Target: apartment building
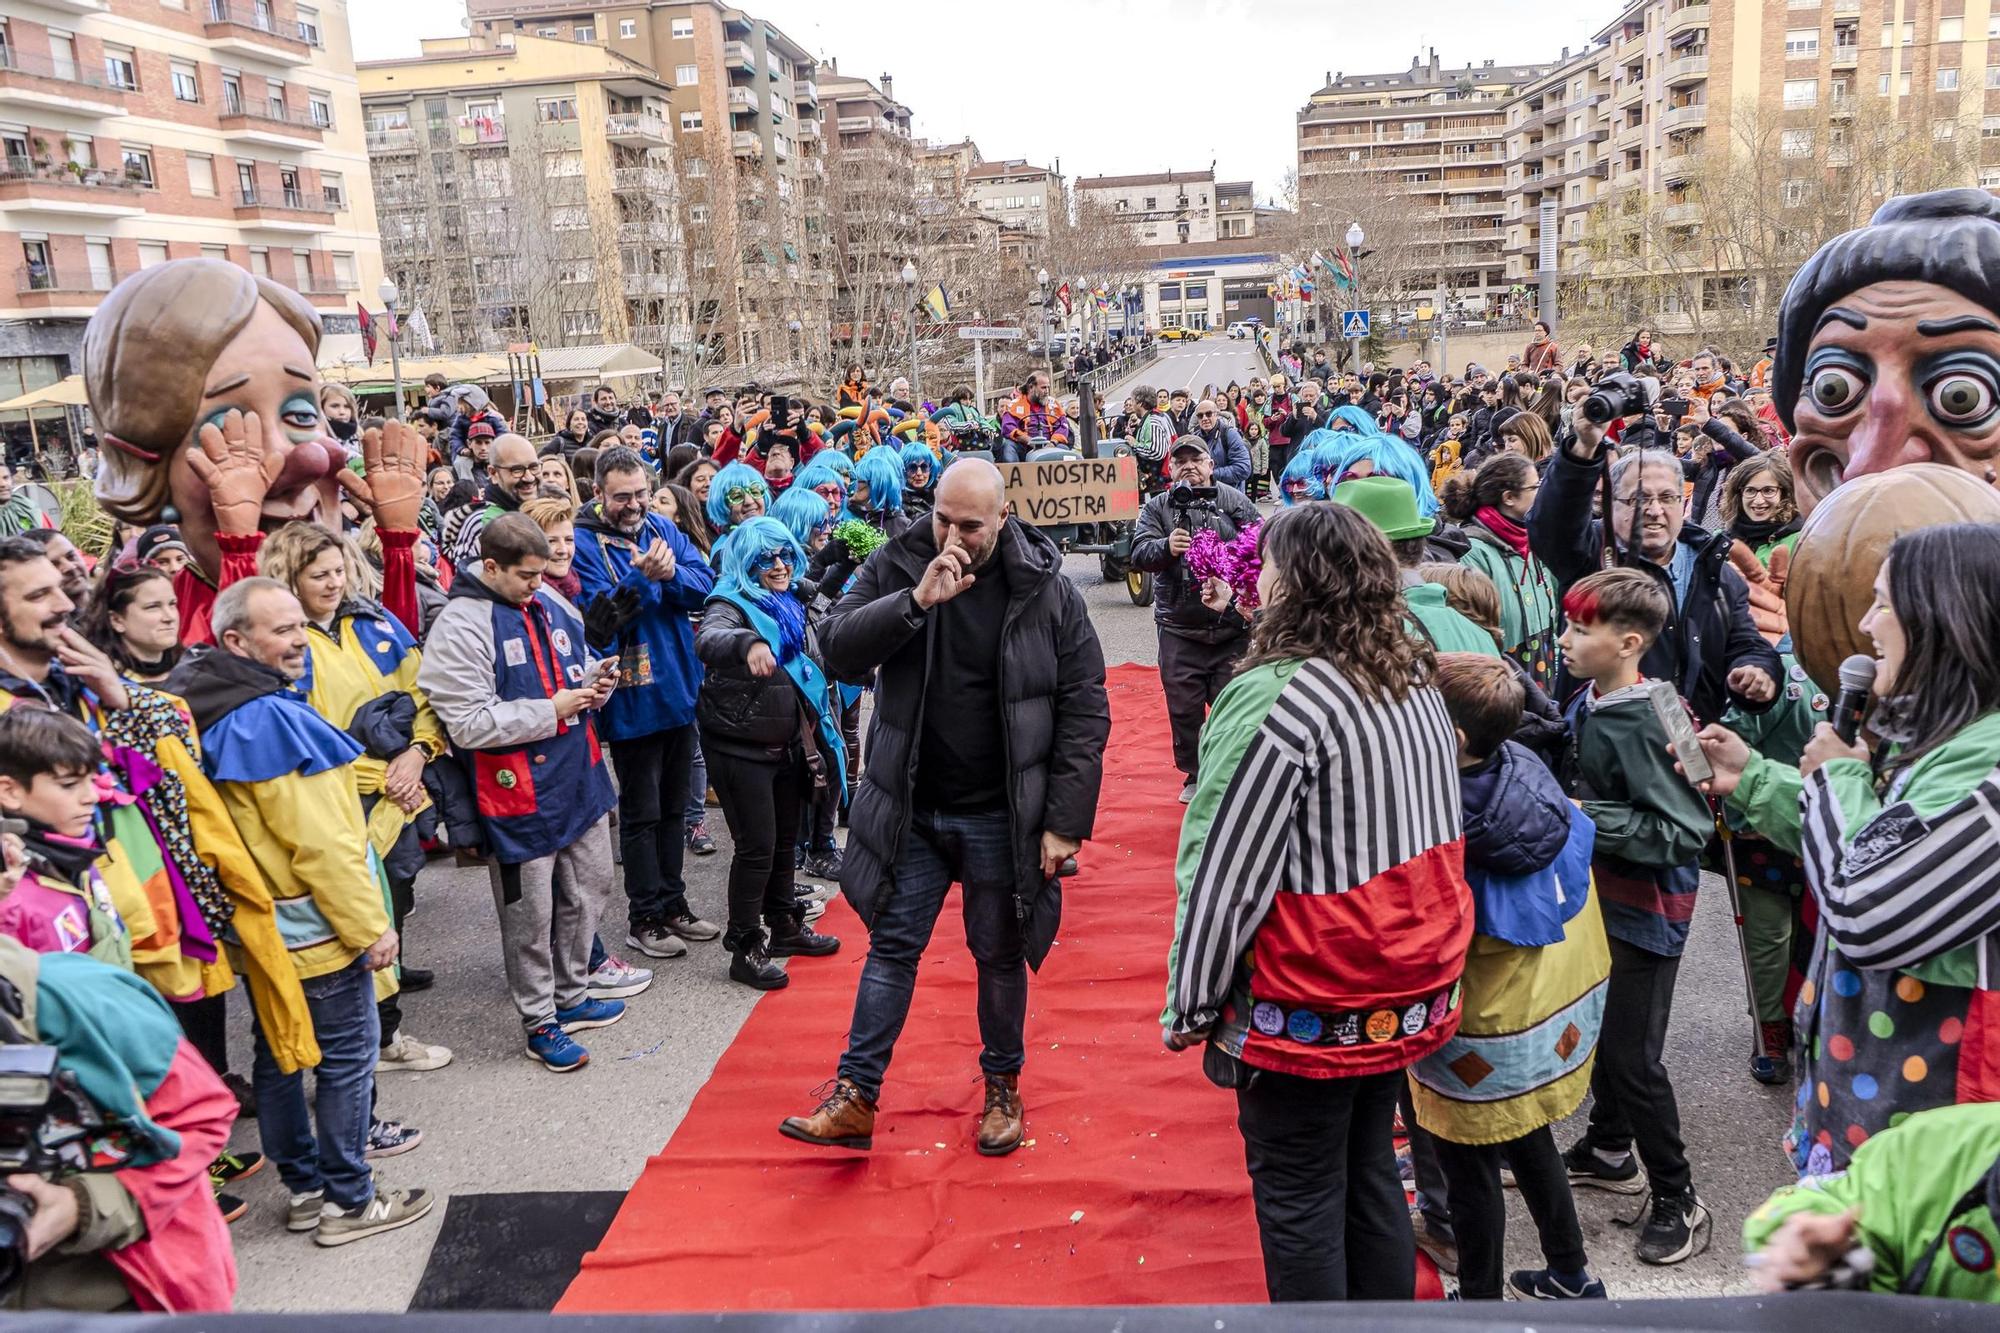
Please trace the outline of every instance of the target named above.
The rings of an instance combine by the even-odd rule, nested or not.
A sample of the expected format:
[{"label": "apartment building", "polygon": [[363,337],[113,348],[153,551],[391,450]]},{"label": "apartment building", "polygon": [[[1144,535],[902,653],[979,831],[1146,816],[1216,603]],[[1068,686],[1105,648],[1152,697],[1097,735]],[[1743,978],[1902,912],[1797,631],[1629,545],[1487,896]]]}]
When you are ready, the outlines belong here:
[{"label": "apartment building", "polygon": [[774,25],[716,0],[624,4],[593,9],[567,0],[467,0],[472,31],[499,42],[524,36],[602,46],[653,71],[671,88],[666,112],[687,205],[696,337],[701,362],[751,365],[797,359],[832,320],[835,257],[828,222],[828,183],[816,59]]},{"label": "apartment building", "polygon": [[1207,243],[1218,239],[1219,196],[1213,170],[1080,178],[1077,183],[1079,205],[1126,224],[1132,240],[1143,247]]},{"label": "apartment building", "polygon": [[1373,246],[1394,254],[1400,280],[1413,287],[1444,286],[1458,302],[1479,306],[1506,290],[1505,222],[1508,209],[1508,106],[1520,90],[1550,75],[1551,64],[1498,66],[1493,62],[1447,68],[1433,49],[1405,70],[1378,74],[1332,72],[1297,115],[1298,171],[1301,218],[1316,246],[1338,245],[1349,219],[1367,219]]},{"label": "apartment building", "polygon": [[1563,271],[1576,272],[1589,261],[1586,246],[1590,214],[1607,195],[1614,162],[1623,170],[1623,158],[1612,149],[1613,132],[1607,106],[1611,99],[1613,63],[1609,47],[1595,47],[1578,56],[1565,49],[1555,69],[1523,85],[1506,104],[1504,279],[1511,289],[1534,281],[1539,270],[1545,205],[1557,245],[1556,260]]},{"label": "apartment building", "polygon": [[0,379],[0,399],[45,386],[78,369],[83,325],[116,281],[141,268],[173,259],[205,256],[228,260],[301,291],[334,331],[352,331],[356,294],[374,292],[381,269],[344,0],[165,0],[140,6],[105,0],[11,0],[0,13]]},{"label": "apartment building", "polygon": [[828,168],[834,184],[829,206],[836,262],[835,340],[854,343],[858,326],[901,323],[912,302],[901,274],[918,256],[916,148],[911,135],[911,110],[895,100],[893,76],[883,72],[877,81],[841,73],[832,60],[819,73],[820,98],[834,136],[827,149]]},{"label": "apartment building", "polygon": [[645,66],[600,47],[519,35],[504,48],[472,36],[424,41],[420,57],[361,64],[361,97],[385,263],[408,309],[421,307],[440,350],[498,350],[515,341],[565,345],[631,341],[656,352],[692,338],[689,285],[683,250],[684,219],[665,107],[672,89]]},{"label": "apartment building", "polygon": [[1042,263],[1053,220],[1064,207],[1064,179],[1058,166],[1054,169],[1033,165],[1020,158],[976,163],[967,173],[967,200],[973,208],[1000,222],[1004,260],[1022,276],[1034,273]]}]

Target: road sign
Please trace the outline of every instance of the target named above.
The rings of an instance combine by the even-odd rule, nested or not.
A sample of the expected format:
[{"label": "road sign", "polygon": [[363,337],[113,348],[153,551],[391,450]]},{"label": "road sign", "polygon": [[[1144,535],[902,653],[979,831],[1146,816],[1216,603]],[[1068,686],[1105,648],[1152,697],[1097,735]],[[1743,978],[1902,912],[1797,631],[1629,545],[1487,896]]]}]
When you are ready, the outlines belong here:
[{"label": "road sign", "polygon": [[1369,336],[1370,312],[1366,310],[1344,311],[1341,316],[1342,337],[1350,339],[1363,338]]},{"label": "road sign", "polygon": [[960,327],[957,331],[958,339],[970,341],[995,340],[1018,340],[1024,337],[1022,329],[992,326],[982,327]]}]

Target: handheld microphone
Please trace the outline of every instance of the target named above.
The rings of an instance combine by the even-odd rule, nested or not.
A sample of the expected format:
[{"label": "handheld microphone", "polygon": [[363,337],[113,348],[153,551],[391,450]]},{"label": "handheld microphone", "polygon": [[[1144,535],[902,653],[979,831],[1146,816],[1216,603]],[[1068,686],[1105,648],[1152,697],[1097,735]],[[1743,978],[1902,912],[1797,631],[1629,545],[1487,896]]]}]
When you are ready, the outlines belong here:
[{"label": "handheld microphone", "polygon": [[1845,659],[1838,669],[1838,692],[1833,705],[1830,721],[1837,735],[1845,744],[1854,745],[1871,696],[1871,689],[1877,670],[1877,660],[1865,654],[1854,654]]}]

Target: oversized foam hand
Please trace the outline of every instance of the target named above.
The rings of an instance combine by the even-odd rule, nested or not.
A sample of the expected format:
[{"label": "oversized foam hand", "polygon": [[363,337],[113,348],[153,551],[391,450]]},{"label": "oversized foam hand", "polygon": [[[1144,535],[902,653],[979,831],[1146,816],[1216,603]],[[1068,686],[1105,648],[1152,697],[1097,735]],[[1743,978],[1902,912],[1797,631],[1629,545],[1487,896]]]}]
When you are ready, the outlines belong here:
[{"label": "oversized foam hand", "polygon": [[362,434],[362,448],[365,476],[357,476],[350,468],[342,468],[337,475],[341,485],[370,510],[379,529],[387,531],[410,531],[418,528],[429,448],[421,436],[404,422],[392,420]]},{"label": "oversized foam hand", "polygon": [[215,422],[202,425],[197,434],[197,447],[188,452],[190,468],[209,491],[218,533],[242,535],[257,533],[265,499],[284,470],[287,458],[266,436],[257,413],[231,410],[225,414],[219,426]]}]

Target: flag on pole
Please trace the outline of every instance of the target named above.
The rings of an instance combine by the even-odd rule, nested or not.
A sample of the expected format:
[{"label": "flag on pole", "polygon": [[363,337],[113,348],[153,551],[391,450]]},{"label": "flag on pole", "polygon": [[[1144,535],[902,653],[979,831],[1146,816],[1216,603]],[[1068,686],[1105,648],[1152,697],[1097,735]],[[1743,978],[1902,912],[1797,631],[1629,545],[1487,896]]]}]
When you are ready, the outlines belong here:
[{"label": "flag on pole", "polygon": [[948,298],[941,284],[934,284],[925,295],[922,302],[923,308],[931,314],[936,321],[942,322],[950,317],[950,308]]},{"label": "flag on pole", "polygon": [[426,352],[434,351],[435,345],[427,319],[420,304],[411,313],[407,322],[407,326],[412,336],[420,340]]},{"label": "flag on pole", "polygon": [[364,350],[371,367],[377,351],[377,326],[373,317],[363,304],[357,302],[357,319]]},{"label": "flag on pole", "polygon": [[1061,305],[1065,318],[1073,313],[1072,289],[1068,282],[1063,282],[1057,290],[1056,295]]},{"label": "flag on pole", "polygon": [[1336,250],[1334,280],[1337,288],[1352,288],[1355,282],[1355,271],[1351,258],[1345,250]]},{"label": "flag on pole", "polygon": [[400,336],[399,320],[392,306],[384,311],[383,322],[386,334],[392,341]]}]

